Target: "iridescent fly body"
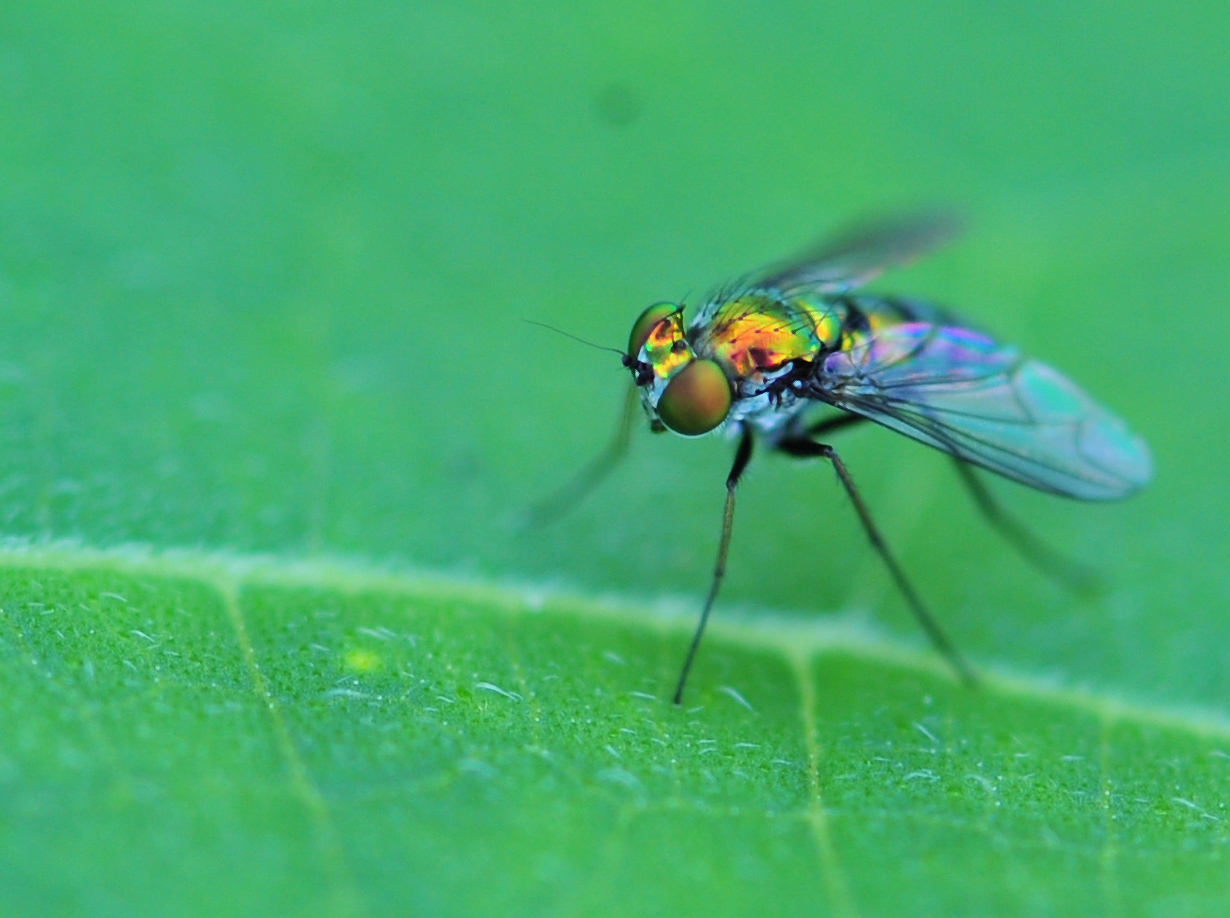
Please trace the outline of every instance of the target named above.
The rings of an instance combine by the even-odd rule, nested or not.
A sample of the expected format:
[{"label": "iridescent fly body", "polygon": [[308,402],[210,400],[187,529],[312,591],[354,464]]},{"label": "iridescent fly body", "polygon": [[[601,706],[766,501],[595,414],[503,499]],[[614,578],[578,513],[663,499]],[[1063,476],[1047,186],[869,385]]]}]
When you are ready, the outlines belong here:
[{"label": "iridescent fly body", "polygon": [[[876,225],[848,234],[713,296],[685,324],[682,304],[662,303],[649,307],[635,320],[624,361],[653,428],[695,437],[723,428],[739,443],[728,480],[721,540],[709,594],[673,696],[678,704],[706,622],[722,581],[733,519],[735,490],[759,436],[772,448],[793,456],[822,458],[831,462],[869,537],[928,636],[967,682],[973,675],[937,625],[888,548],[835,448],[820,439],[827,431],[868,419],[952,455],[983,513],[1030,559],[1077,585],[1086,576],[1048,550],[1001,512],[970,467],[977,466],[1046,492],[1083,500],[1123,498],[1143,486],[1152,475],[1151,457],[1144,441],[1066,377],[942,310],[917,301],[853,292],[888,268],[911,260],[952,235],[950,221],[924,217]],[[606,473],[627,445],[626,422],[611,448],[569,492],[576,497]],[[811,409],[826,405],[839,412],[817,419]]]}]

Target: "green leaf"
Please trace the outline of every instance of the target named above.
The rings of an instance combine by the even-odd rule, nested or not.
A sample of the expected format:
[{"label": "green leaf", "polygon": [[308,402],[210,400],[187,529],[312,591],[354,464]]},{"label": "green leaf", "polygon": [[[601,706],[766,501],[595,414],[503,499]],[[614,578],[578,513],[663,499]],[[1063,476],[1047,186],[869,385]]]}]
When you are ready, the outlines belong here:
[{"label": "green leaf", "polygon": [[973,914],[1130,912],[1166,900],[1168,913],[1198,914],[1224,899],[1230,726],[1224,719],[1128,705],[1031,681],[991,676],[978,692],[960,688],[930,660],[848,626],[798,626],[756,616],[715,629],[683,710],[666,702],[690,622],[677,613],[460,584],[358,568],[191,554],[167,556],[66,550],[5,554],[0,730],[7,739],[0,771],[8,830],[0,847],[6,912],[105,911],[120,905],[131,913],[459,914]]},{"label": "green leaf", "polygon": [[[175,3],[48,0],[0,7],[0,780],[0,914],[395,914],[1218,915],[1224,911],[1230,679],[1225,468],[1230,402],[1220,371],[1229,334],[1229,6],[1143,4],[704,4]],[[879,286],[947,303],[1075,378],[1143,433],[1156,454],[1157,480],[1132,502],[1076,505],[992,481],[996,495],[1046,541],[1104,574],[1106,594],[1080,601],[1029,569],[984,527],[942,456],[876,428],[837,441],[887,540],[955,642],[986,676],[979,691],[958,690],[923,642],[827,468],[758,455],[741,487],[728,576],[682,712],[665,703],[711,572],[730,444],[646,436],[600,491],[549,529],[519,531],[514,520],[576,470],[609,438],[626,379],[615,358],[519,321],[525,317],[616,347],[646,304],[710,287],[791,252],[843,221],[932,201],[964,209],[970,230],[960,243]]]}]

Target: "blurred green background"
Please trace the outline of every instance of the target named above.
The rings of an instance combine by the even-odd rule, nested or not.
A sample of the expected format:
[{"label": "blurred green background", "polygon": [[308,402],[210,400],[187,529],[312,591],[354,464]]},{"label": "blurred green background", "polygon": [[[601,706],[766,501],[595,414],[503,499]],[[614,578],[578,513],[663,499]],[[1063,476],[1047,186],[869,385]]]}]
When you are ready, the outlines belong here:
[{"label": "blurred green background", "polygon": [[[851,218],[934,202],[959,207],[970,227],[960,243],[877,285],[949,304],[1068,373],[1132,423],[1154,448],[1156,481],[1126,504],[1082,506],[996,482],[1002,500],[1053,544],[1103,571],[1111,588],[1097,601],[1078,601],[1027,567],[983,526],[944,458],[879,428],[853,432],[838,442],[886,535],[959,646],[979,664],[1088,686],[1115,697],[1230,714],[1229,499],[1222,459],[1230,428],[1222,349],[1230,329],[1230,6],[1224,3],[838,4],[150,3],[102,2],[9,4],[0,10],[0,533],[20,539],[346,558],[473,579],[552,584],[582,594],[699,599],[709,579],[730,444],[639,436],[628,461],[597,494],[552,528],[520,533],[517,514],[580,467],[611,435],[626,379],[615,358],[521,322],[531,318],[619,348],[635,315],[652,300],[687,296],[778,257]],[[828,470],[761,456],[743,485],[723,610],[777,609],[800,619],[838,612],[923,645]]]},{"label": "blurred green background", "polygon": [[[1226,388],[1217,372],[1228,319],[1230,11],[1218,2],[1165,12],[1150,5],[1070,4],[621,5],[369,4],[35,4],[0,13],[0,317],[0,512],[8,535],[361,557],[484,576],[511,576],[636,595],[701,594],[712,559],[729,444],[641,437],[630,460],[602,491],[555,527],[523,536],[512,525],[518,512],[578,468],[610,435],[625,379],[614,358],[521,322],[530,317],[618,347],[645,303],[702,291],[860,215],[936,201],[963,208],[971,225],[965,241],[879,286],[945,301],[1069,373],[1138,427],[1156,451],[1156,484],[1124,506],[1082,506],[1001,487],[1002,498],[1057,545],[1101,568],[1117,587],[1104,604],[1076,604],[989,538],[943,459],[880,429],[849,434],[842,447],[885,531],[952,632],[972,655],[1177,701],[1221,705],[1229,695],[1226,495],[1220,447],[1227,442]],[[876,618],[912,629],[826,469],[759,461],[744,488],[726,600],[805,612],[876,608]]]}]

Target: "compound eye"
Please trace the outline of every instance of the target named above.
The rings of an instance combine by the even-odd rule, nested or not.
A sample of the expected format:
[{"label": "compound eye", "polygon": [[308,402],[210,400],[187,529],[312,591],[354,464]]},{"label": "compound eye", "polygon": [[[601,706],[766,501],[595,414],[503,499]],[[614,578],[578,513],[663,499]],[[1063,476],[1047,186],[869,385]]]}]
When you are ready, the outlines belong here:
[{"label": "compound eye", "polygon": [[650,306],[642,312],[635,322],[630,335],[628,353],[631,358],[636,359],[654,328],[664,319],[678,311],[679,307],[670,303],[661,303]]},{"label": "compound eye", "polygon": [[721,367],[714,360],[696,359],[676,373],[667,384],[657,404],[657,413],[663,424],[674,432],[687,436],[698,436],[714,429],[725,420],[731,408],[733,396],[731,385]]}]

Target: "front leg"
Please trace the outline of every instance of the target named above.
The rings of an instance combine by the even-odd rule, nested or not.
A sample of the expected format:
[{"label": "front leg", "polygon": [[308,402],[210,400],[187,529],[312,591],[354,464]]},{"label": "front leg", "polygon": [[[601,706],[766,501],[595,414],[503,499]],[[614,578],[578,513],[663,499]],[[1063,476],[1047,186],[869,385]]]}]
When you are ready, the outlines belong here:
[{"label": "front leg", "polygon": [[711,586],[701,616],[679,676],[673,699],[673,703],[680,706],[685,685],[702,637],[710,612],[718,594],[725,572],[727,554],[732,530],[736,487],[751,458],[753,449],[753,435],[750,426],[743,424],[741,428],[741,437],[726,484],[727,492],[723,515],[722,531]]},{"label": "front leg", "polygon": [[616,429],[607,447],[593,459],[573,478],[531,507],[525,516],[524,523],[529,528],[535,528],[549,524],[571,509],[593,491],[624,458],[630,443],[636,412],[640,399],[636,385],[630,385],[627,389]]}]

